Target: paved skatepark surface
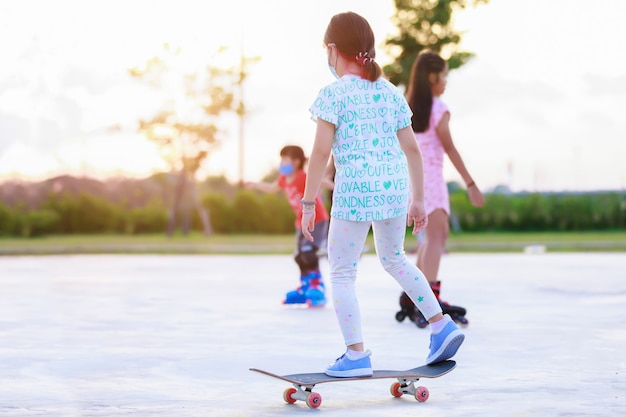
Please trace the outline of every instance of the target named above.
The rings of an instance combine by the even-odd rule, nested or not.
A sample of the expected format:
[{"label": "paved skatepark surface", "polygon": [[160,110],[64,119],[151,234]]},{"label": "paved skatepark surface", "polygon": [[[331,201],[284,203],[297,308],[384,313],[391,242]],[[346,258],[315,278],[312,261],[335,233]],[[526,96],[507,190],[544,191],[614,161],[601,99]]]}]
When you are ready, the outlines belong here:
[{"label": "paved skatepark surface", "polygon": [[[442,299],[467,307],[469,321],[465,343],[455,358],[458,368],[441,378],[419,381],[431,391],[429,401],[420,404],[411,397],[393,398],[388,391],[392,380],[349,381],[316,386],[324,401],[318,410],[310,410],[302,401],[290,406],[282,400],[282,391],[291,385],[248,370],[251,366],[279,373],[318,372],[345,350],[332,306],[313,310],[281,305],[283,294],[297,285],[297,267],[290,256],[113,255],[18,257],[0,257],[0,416],[217,416],[222,417],[318,415],[329,416],[512,416],[626,416],[626,255],[621,253],[521,254],[448,254],[441,260]],[[396,322],[400,287],[385,273],[374,255],[366,254],[360,263],[358,287],[367,348],[371,349],[374,368],[408,369],[423,363],[428,351],[429,333],[408,321]],[[322,273],[327,275],[328,263],[322,259]]]}]

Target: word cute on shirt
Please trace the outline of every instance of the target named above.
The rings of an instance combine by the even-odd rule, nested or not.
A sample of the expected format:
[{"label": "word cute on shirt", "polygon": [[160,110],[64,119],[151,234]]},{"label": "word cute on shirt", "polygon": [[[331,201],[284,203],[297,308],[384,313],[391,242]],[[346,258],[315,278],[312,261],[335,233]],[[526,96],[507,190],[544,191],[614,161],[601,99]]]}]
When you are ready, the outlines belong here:
[{"label": "word cute on shirt", "polygon": [[370,221],[380,220],[397,217],[405,213],[409,195],[408,167],[403,154],[397,155],[389,151],[378,153],[374,151],[368,151],[378,156],[387,156],[388,160],[381,162],[369,159],[362,154],[335,155],[337,172],[336,173],[335,191],[333,195],[333,216],[347,220]]},{"label": "word cute on shirt", "polygon": [[397,120],[400,115],[407,114],[409,110],[408,105],[402,96],[389,90],[388,86],[381,82],[372,82],[361,79],[352,78],[350,82],[333,84],[324,88],[313,104],[312,109],[318,109],[323,114],[333,114],[338,117],[338,124],[353,123],[357,126],[358,122],[380,118],[390,117]]}]

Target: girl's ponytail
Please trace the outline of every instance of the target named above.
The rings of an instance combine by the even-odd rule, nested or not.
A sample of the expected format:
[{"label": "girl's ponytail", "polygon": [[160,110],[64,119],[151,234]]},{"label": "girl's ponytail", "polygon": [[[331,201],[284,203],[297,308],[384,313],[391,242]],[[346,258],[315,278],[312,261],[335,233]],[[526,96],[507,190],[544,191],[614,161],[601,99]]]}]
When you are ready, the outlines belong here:
[{"label": "girl's ponytail", "polygon": [[433,96],[429,80],[429,73],[438,73],[444,70],[446,63],[437,53],[426,51],[419,54],[412,66],[406,97],[409,105],[413,113],[412,120],[412,127],[414,132],[419,133],[425,132],[428,129],[432,107]]},{"label": "girl's ponytail", "polygon": [[370,56],[369,52],[365,51],[366,52],[360,52],[356,55],[355,59],[358,64],[361,65],[361,77],[370,81],[376,81],[382,75],[382,71],[380,67],[373,57]]}]

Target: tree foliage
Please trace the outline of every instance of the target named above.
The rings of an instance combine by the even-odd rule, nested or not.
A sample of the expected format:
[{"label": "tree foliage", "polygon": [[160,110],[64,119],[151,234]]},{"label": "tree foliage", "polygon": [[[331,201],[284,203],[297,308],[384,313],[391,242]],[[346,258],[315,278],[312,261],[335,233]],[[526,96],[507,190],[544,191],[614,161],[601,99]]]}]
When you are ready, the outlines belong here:
[{"label": "tree foliage", "polygon": [[201,71],[194,64],[191,71],[185,68],[181,49],[173,49],[166,43],[162,56],[153,57],[142,66],[129,69],[130,75],[147,83],[166,97],[164,104],[151,118],[139,120],[139,129],[146,137],[155,142],[170,165],[172,170],[178,171],[173,204],[170,210],[167,233],[172,234],[181,218],[184,232],[188,231],[191,220],[190,213],[193,207],[198,211],[204,225],[205,234],[211,234],[210,216],[200,203],[196,188],[196,174],[210,154],[218,147],[224,138],[222,122],[226,113],[243,118],[245,108],[241,93],[241,87],[247,75],[246,65],[258,59],[241,57],[237,64],[224,67],[217,64],[227,48],[220,48],[209,60],[210,64]]},{"label": "tree foliage", "polygon": [[481,3],[486,3],[490,0],[395,0],[396,14],[390,19],[398,29],[398,33],[385,39],[385,45],[390,55],[394,57],[394,61],[383,68],[388,80],[397,85],[407,85],[411,67],[415,59],[422,50],[430,50],[438,52],[447,60],[450,70],[460,67],[473,56],[472,52],[460,50],[459,46],[462,34],[453,28],[453,15],[455,11],[463,9],[469,6],[475,6]]},{"label": "tree foliage", "polygon": [[182,49],[171,47],[165,43],[162,55],[153,57],[143,64],[128,70],[131,76],[147,84],[164,97],[161,108],[151,117],[139,120],[139,130],[149,139],[157,144],[163,155],[174,170],[185,170],[194,176],[205,160],[220,144],[225,138],[223,121],[228,114],[241,116],[245,111],[244,103],[238,97],[237,89],[247,76],[246,65],[257,60],[257,58],[242,58],[240,62],[231,65],[221,66],[216,63],[224,61],[225,48],[221,48],[208,58],[208,64],[202,68],[195,66],[190,69],[186,67]]}]

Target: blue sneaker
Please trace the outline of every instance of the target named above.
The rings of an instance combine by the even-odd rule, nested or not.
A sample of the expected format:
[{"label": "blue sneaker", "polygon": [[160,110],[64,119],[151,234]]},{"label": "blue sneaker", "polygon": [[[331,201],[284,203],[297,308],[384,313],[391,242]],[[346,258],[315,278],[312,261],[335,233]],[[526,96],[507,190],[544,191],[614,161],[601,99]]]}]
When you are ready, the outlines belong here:
[{"label": "blue sneaker", "polygon": [[340,357],[333,363],[331,363],[325,371],[325,374],[335,377],[365,377],[374,375],[370,359],[372,352],[368,350],[362,353],[364,354],[360,359],[352,360],[348,357],[347,352]]},{"label": "blue sneaker", "polygon": [[444,318],[448,323],[436,334],[431,334],[430,349],[430,353],[426,361],[428,365],[443,361],[452,358],[456,353],[466,337],[450,317],[449,315],[445,315]]}]

